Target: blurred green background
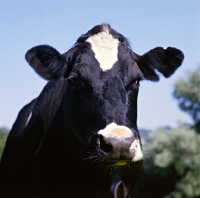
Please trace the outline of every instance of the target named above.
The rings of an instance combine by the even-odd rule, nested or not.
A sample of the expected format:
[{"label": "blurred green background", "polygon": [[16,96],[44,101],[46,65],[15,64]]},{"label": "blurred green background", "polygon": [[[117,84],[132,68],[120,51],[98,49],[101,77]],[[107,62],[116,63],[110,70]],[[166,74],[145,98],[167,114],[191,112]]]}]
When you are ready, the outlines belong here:
[{"label": "blurred green background", "polygon": [[150,197],[181,198],[195,198],[200,197],[200,66],[196,70],[188,72],[185,78],[181,78],[175,83],[173,95],[177,100],[179,108],[190,115],[193,120],[194,124],[182,123],[179,127],[175,128],[166,127],[160,128],[154,131],[141,130],[141,135],[143,143],[144,156],[143,169],[143,174],[141,180],[141,191],[142,197]]}]

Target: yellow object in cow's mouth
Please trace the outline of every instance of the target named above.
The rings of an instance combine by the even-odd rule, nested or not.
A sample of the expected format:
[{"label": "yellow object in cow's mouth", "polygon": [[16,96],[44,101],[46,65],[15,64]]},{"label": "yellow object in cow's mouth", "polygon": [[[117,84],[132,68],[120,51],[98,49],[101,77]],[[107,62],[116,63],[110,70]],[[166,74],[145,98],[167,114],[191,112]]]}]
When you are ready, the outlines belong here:
[{"label": "yellow object in cow's mouth", "polygon": [[116,161],[116,163],[112,165],[117,166],[123,166],[127,165],[128,161],[123,160],[125,161],[122,160],[120,161]]}]

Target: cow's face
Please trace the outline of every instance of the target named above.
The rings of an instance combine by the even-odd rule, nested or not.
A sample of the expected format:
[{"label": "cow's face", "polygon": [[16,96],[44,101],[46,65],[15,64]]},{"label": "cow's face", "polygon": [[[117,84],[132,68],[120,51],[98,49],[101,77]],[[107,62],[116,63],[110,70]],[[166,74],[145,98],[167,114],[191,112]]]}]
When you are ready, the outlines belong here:
[{"label": "cow's face", "polygon": [[125,45],[111,35],[106,28],[104,31],[90,37],[83,43],[79,45],[78,52],[74,52],[77,58],[69,75],[69,86],[68,93],[69,99],[68,103],[69,113],[68,119],[72,127],[84,144],[95,148],[100,155],[101,156],[109,161],[117,161],[118,164],[122,164],[128,161],[136,161],[142,159],[142,154],[136,122],[137,116],[137,98],[139,87],[139,83],[143,76],[142,72],[132,58],[126,45]]},{"label": "cow's face", "polygon": [[139,135],[137,128],[137,98],[140,80],[145,78],[149,80],[158,81],[159,78],[155,71],[155,69],[162,73],[165,77],[169,77],[181,63],[183,59],[183,55],[181,51],[174,48],[156,48],[147,53],[142,56],[135,54],[131,49],[125,37],[113,30],[107,25],[101,25],[95,27],[87,33],[79,38],[75,46],[65,54],[61,55],[54,49],[48,46],[40,46],[33,48],[27,52],[26,58],[32,67],[41,75],[45,78],[50,79],[59,80],[59,78],[68,78],[67,101],[67,121],[80,140],[94,151],[92,156],[90,157],[91,161],[100,161],[109,163],[116,165],[124,165],[130,162],[141,161],[143,157]]}]

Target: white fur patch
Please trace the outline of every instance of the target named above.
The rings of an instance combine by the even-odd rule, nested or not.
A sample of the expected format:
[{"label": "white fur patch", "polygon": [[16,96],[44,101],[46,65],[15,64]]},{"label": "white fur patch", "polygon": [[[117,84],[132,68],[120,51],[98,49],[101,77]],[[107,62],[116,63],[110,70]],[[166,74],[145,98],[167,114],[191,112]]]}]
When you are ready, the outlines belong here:
[{"label": "white fur patch", "polygon": [[108,125],[104,129],[99,131],[98,134],[99,134],[105,137],[106,138],[110,138],[123,139],[132,137],[133,135],[132,131],[127,127],[125,126],[121,126],[116,124],[116,123],[112,123]]},{"label": "white fur patch", "polygon": [[138,140],[136,138],[132,143],[130,149],[134,149],[137,150],[138,142]]},{"label": "white fur patch", "polygon": [[[133,157],[132,162],[134,162],[139,161],[143,159],[143,154],[139,140],[137,140],[137,146],[135,146],[135,142],[136,140],[132,143],[133,145],[134,143],[134,148],[136,148],[136,154],[134,158]],[[131,145],[130,150],[131,148],[132,147],[133,149],[132,145]]]},{"label": "white fur patch", "polygon": [[26,122],[25,127],[27,126],[31,118],[32,114],[32,111],[29,115],[29,117],[28,117]]},{"label": "white fur patch", "polygon": [[116,39],[110,34],[109,33],[108,28],[104,27],[104,30],[101,32],[88,38],[86,41],[90,43],[93,51],[95,53],[95,57],[99,63],[102,70],[105,71],[110,69],[113,67],[114,63],[118,61],[118,45],[119,41]]}]

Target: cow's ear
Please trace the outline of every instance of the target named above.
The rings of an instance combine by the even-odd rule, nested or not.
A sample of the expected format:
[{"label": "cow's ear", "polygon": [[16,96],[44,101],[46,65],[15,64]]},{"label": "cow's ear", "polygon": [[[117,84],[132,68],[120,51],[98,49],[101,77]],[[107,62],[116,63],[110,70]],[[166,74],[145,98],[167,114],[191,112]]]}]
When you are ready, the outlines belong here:
[{"label": "cow's ear", "polygon": [[144,76],[147,80],[155,81],[159,81],[159,76],[156,71],[160,72],[161,73],[167,78],[171,76],[182,63],[182,62],[184,58],[184,54],[180,50],[175,48],[169,47],[165,49],[161,47],[158,47],[153,49],[141,56],[139,56],[137,57],[137,61],[138,65],[142,71]]},{"label": "cow's ear", "polygon": [[64,69],[66,65],[66,61],[65,57],[60,54],[57,50],[50,46],[46,45],[42,45],[34,47],[27,51],[25,57],[27,61],[30,65],[39,75],[45,79],[50,80],[55,80],[59,78],[63,75],[63,69]]}]

